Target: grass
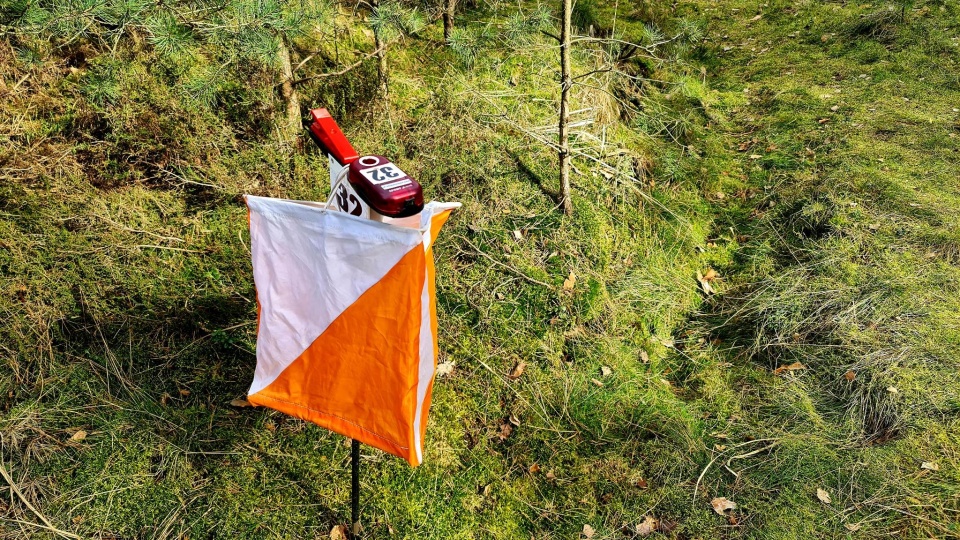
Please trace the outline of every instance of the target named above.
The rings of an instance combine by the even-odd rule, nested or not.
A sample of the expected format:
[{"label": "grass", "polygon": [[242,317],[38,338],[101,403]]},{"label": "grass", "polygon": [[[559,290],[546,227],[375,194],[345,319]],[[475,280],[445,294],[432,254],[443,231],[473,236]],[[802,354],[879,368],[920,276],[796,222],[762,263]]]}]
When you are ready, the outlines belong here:
[{"label": "grass", "polygon": [[[436,25],[392,48],[390,106],[373,101],[370,67],[303,87],[303,100],[332,106],[356,147],[394,157],[435,199],[465,202],[437,243],[441,359],[456,367],[435,385],[424,464],[416,470],[376,450],[364,449],[362,486],[367,538],[572,538],[589,525],[597,538],[631,538],[647,515],[660,520],[658,536],[670,538],[947,538],[960,536],[959,281],[960,80],[957,75],[960,12],[953,2],[917,2],[908,6],[689,0],[671,10],[619,6],[618,27],[630,39],[649,37],[651,20],[668,36],[682,28],[701,28],[702,40],[666,51],[673,61],[638,60],[628,68],[647,81],[638,87],[599,73],[574,90],[574,109],[584,109],[577,148],[613,167],[578,158],[573,218],[557,212],[554,153],[536,141],[553,130],[555,50],[544,36],[527,37],[521,47],[487,40],[484,25],[522,25],[513,7],[485,8],[460,16],[461,48],[445,49]],[[135,38],[112,54],[82,43],[64,51],[7,34],[1,46],[0,311],[2,463],[23,495],[53,526],[87,538],[322,538],[349,516],[349,446],[342,437],[268,410],[230,407],[248,388],[254,362],[255,310],[241,193],[323,199],[326,170],[317,154],[292,152],[273,138],[270,97],[226,86],[199,103],[183,99],[151,49]],[[0,534],[9,538],[55,537],[4,482]],[[589,2],[577,16],[603,33],[613,7]],[[366,36],[343,14],[342,47],[361,47]],[[599,58],[584,48],[576,57],[576,72],[594,70]],[[739,505],[723,517],[711,510],[710,499],[723,496]],[[714,295],[704,295],[696,275],[717,269]],[[527,363],[522,377],[507,376],[519,361]],[[572,292],[561,286],[572,271],[577,279]],[[818,487],[830,493],[830,505],[817,500]]]}]

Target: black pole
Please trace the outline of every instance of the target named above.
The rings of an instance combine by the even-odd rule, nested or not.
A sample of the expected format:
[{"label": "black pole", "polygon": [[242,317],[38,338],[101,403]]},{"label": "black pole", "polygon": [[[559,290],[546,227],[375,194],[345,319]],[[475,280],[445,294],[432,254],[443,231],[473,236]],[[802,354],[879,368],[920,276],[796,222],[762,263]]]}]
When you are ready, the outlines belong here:
[{"label": "black pole", "polygon": [[360,442],[353,438],[351,447],[352,459],[352,486],[351,495],[352,533],[353,537],[357,538],[360,532],[359,500],[360,496],[359,476],[360,456]]}]

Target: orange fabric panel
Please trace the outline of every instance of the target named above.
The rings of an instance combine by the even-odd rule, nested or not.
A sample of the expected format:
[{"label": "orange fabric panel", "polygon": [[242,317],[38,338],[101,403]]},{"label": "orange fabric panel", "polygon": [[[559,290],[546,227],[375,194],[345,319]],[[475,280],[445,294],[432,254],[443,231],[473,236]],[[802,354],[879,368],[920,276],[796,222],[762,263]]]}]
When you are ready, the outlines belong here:
[{"label": "orange fabric panel", "polygon": [[422,245],[418,245],[405,255],[387,274],[341,314],[323,333],[266,388],[247,397],[252,404],[263,405],[314,423],[406,459],[417,466],[412,434],[416,402],[422,284],[427,262]]}]

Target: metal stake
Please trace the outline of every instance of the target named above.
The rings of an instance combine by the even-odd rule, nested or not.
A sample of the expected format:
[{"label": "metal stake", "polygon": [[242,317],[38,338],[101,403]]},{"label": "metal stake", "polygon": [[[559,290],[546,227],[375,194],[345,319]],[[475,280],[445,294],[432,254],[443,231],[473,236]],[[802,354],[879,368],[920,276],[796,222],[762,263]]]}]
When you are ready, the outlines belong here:
[{"label": "metal stake", "polygon": [[360,520],[359,498],[360,498],[359,472],[360,462],[360,442],[353,438],[351,447],[352,471],[352,481],[351,498],[352,530],[353,538],[358,538],[361,529]]}]

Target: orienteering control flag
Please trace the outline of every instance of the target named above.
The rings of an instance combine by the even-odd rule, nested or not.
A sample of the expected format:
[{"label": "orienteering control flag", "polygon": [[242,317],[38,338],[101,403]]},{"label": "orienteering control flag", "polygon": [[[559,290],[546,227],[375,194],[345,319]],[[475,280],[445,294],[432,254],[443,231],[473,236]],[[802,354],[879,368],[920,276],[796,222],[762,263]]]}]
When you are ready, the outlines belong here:
[{"label": "orienteering control flag", "polygon": [[434,261],[431,247],[446,219],[459,203],[428,203],[420,214],[394,223],[383,223],[331,210],[317,203],[247,196],[253,268],[258,303],[257,364],[247,401],[295,416],[406,459],[414,467],[421,462],[437,354],[437,332]]}]

